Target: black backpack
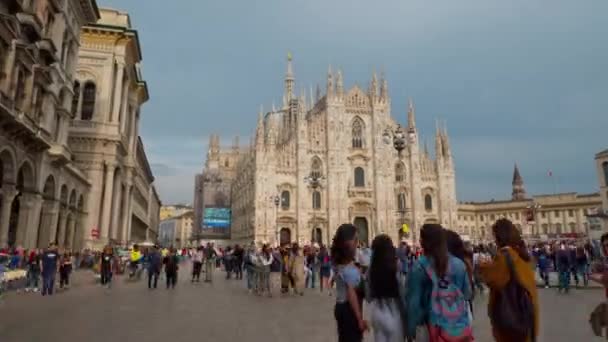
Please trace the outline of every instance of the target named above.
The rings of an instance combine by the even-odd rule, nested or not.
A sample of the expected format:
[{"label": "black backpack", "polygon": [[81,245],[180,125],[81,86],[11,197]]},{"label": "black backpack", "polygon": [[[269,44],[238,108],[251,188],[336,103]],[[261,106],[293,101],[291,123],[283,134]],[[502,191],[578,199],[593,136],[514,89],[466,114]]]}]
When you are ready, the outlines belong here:
[{"label": "black backpack", "polygon": [[534,307],[531,295],[518,281],[515,273],[512,259],[508,252],[504,250],[503,254],[506,259],[510,274],[510,280],[502,290],[497,292],[490,316],[492,324],[497,330],[511,336],[515,337],[519,340],[524,341],[529,335],[533,341],[535,340],[534,311]]}]

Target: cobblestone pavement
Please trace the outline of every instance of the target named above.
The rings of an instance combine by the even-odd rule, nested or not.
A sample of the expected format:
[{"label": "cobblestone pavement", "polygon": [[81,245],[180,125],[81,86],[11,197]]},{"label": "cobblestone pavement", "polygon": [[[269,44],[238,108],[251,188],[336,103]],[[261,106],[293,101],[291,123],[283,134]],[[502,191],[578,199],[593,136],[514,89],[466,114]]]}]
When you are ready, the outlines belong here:
[{"label": "cobblestone pavement", "polygon": [[[334,321],[332,311],[333,299],[310,289],[303,297],[266,298],[249,295],[240,281],[222,279],[222,274],[216,273],[215,284],[189,284],[185,266],[176,290],[166,290],[163,286],[154,291],[148,291],[143,281],[138,283],[127,283],[120,277],[111,291],[94,284],[92,276],[89,272],[78,272],[75,277],[74,285],[71,289],[51,297],[43,297],[38,294],[10,293],[0,305],[0,342],[75,341],[132,341],[143,340],[147,342],[183,340],[211,341],[269,341],[288,342],[309,341],[322,342],[336,341]],[[553,289],[541,289],[542,314],[542,325],[540,342],[569,341],[589,341],[602,340],[593,337],[587,322],[590,312],[603,296],[603,292],[598,290],[574,290],[568,295],[560,295]],[[481,296],[475,305],[475,333],[478,341],[492,341],[485,307],[485,298]],[[374,341],[369,335],[366,341]]]}]

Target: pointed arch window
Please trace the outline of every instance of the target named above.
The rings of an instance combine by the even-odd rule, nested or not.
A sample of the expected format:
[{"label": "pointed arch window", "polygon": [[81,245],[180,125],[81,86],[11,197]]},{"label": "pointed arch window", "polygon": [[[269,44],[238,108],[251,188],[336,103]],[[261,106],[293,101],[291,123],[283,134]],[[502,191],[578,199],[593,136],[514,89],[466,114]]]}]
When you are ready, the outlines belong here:
[{"label": "pointed arch window", "polygon": [[362,167],[358,167],[354,169],[354,183],[355,187],[365,187],[365,172],[363,168]]},{"label": "pointed arch window", "polygon": [[94,82],[90,81],[84,85],[82,100],[81,119],[86,121],[90,121],[93,117],[95,109],[96,93],[96,86]]},{"label": "pointed arch window", "polygon": [[77,115],[78,106],[80,94],[80,84],[77,80],[76,82],[75,80],[73,88],[73,92],[74,94],[72,98],[71,111],[72,115],[75,116]]},{"label": "pointed arch window", "polygon": [[403,164],[404,163],[398,162],[395,166],[395,181],[397,182],[401,182],[405,181],[405,168]]},{"label": "pointed arch window", "polygon": [[311,168],[311,172],[310,176],[317,179],[321,177],[322,175],[322,165],[320,159],[315,157],[314,159],[313,157]]},{"label": "pointed arch window", "polygon": [[15,83],[16,88],[14,102],[15,100],[15,106],[19,111],[23,110],[24,103],[25,99],[25,87],[26,77],[25,73],[22,68],[19,68],[17,73],[17,77]]},{"label": "pointed arch window", "polygon": [[397,207],[399,212],[405,212],[406,208],[406,198],[405,193],[399,193],[397,197]]},{"label": "pointed arch window", "polygon": [[290,192],[286,190],[281,193],[281,206],[282,210],[288,210],[290,207]]},{"label": "pointed arch window", "polygon": [[360,118],[356,118],[353,122],[352,129],[352,147],[355,148],[363,148],[364,146],[364,140],[363,135],[364,129],[364,125],[361,119]]},{"label": "pointed arch window", "polygon": [[425,206],[425,210],[428,211],[432,211],[433,209],[433,202],[432,197],[430,194],[426,194],[424,200]]},{"label": "pointed arch window", "polygon": [[312,203],[313,209],[320,209],[321,207],[321,193],[318,191],[314,191],[312,194]]}]

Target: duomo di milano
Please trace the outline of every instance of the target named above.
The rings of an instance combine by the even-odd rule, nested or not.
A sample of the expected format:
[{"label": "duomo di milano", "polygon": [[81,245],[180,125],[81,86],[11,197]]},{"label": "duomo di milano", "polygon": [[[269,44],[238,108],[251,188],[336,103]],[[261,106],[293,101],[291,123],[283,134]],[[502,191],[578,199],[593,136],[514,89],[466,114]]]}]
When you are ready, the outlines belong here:
[{"label": "duomo di milano", "polygon": [[61,247],[76,249],[87,247],[99,248],[109,242],[120,244],[156,239],[160,201],[153,184],[153,177],[138,130],[142,106],[148,99],[148,90],[140,70],[141,54],[137,32],[132,28],[128,14],[115,10],[98,8],[94,0],[2,0],[0,4],[0,246],[45,247],[53,241]]},{"label": "duomo di milano", "polygon": [[[391,138],[399,128],[391,113],[391,101],[386,80],[372,75],[367,90],[356,86],[344,90],[342,72],[328,72],[325,95],[317,88],[316,94],[294,96],[295,80],[291,57],[288,58],[282,107],[266,112],[260,110],[253,141],[246,147],[239,146],[237,138],[232,147],[222,148],[217,134],[211,136],[204,170],[195,178],[195,226],[202,227],[203,207],[231,207],[232,221],[229,234],[232,243],[266,242],[270,243],[313,242],[328,244],[340,223],[350,222],[358,227],[360,240],[368,242],[378,233],[385,233],[396,239],[418,240],[420,227],[425,223],[438,223],[455,230],[471,241],[488,241],[492,239],[490,229],[493,222],[500,217],[510,218],[528,239],[578,237],[603,231],[601,218],[606,218],[601,206],[608,207],[608,191],[590,194],[562,193],[527,196],[522,176],[516,165],[513,174],[511,199],[497,201],[457,203],[454,161],[446,126],[437,125],[433,157],[426,147],[421,147],[414,106],[410,100],[407,115],[407,127],[402,128],[406,142],[403,150],[398,154]],[[604,190],[608,184],[608,155],[604,152],[596,156],[600,184]],[[220,238],[229,236],[216,231],[203,229],[202,238]],[[409,234],[402,231],[403,223],[410,228]]]}]

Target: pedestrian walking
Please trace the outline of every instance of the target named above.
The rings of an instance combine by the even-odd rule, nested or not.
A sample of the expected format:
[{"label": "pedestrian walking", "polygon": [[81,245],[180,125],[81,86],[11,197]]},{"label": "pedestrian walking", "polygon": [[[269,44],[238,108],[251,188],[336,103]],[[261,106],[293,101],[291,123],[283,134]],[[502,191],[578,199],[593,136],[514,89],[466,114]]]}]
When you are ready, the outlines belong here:
[{"label": "pedestrian walking", "polygon": [[362,310],[363,292],[361,285],[362,280],[359,268],[355,266],[356,249],[358,241],[357,234],[357,228],[351,224],[343,224],[336,231],[331,248],[332,261],[336,270],[336,303],[334,309],[334,314],[337,324],[338,338],[338,342],[359,342],[363,340],[363,334],[368,328],[367,322],[363,318]]},{"label": "pedestrian walking", "polygon": [[41,293],[44,296],[48,294],[49,296],[53,294],[54,286],[55,282],[55,278],[57,271],[59,259],[59,254],[56,245],[51,244],[47,250],[43,254],[41,260],[41,268],[42,280],[43,284]]},{"label": "pedestrian walking", "polygon": [[236,279],[241,280],[243,279],[243,265],[244,251],[242,247],[237,244],[236,244],[234,248],[234,254],[233,252],[234,262],[234,266],[233,264]]},{"label": "pedestrian walking", "polygon": [[156,289],[157,287],[158,279],[162,269],[163,259],[161,253],[155,245],[149,253],[147,269],[148,279],[148,289]]},{"label": "pedestrian walking", "polygon": [[109,289],[111,286],[112,278],[114,267],[114,256],[113,249],[110,245],[106,245],[103,250],[100,260],[100,266],[101,286],[105,285]]},{"label": "pedestrian walking", "polygon": [[318,257],[320,265],[319,266],[319,273],[321,281],[320,282],[320,291],[323,292],[324,288],[331,296],[331,289],[329,280],[331,275],[331,259],[328,251],[325,245],[322,245],[319,252]]},{"label": "pedestrian walking", "polygon": [[392,241],[388,235],[383,234],[376,237],[372,243],[372,251],[370,265],[368,271],[368,288],[370,303],[370,320],[375,342],[404,342],[405,307],[404,288],[400,287],[398,278],[399,274],[397,253]]},{"label": "pedestrian walking", "polygon": [[193,264],[192,277],[191,282],[194,282],[196,279],[196,282],[200,282],[200,276],[202,268],[203,257],[203,251],[201,246],[199,246],[193,254],[192,257],[192,266]]},{"label": "pedestrian walking", "polygon": [[422,335],[428,335],[428,340],[434,342],[445,341],[460,341],[465,342],[474,341],[467,301],[472,297],[468,274],[464,262],[448,253],[446,234],[445,230],[438,224],[424,224],[420,232],[421,242],[423,253],[418,259],[408,276],[407,307],[407,335],[410,339]]},{"label": "pedestrian walking", "polygon": [[561,292],[568,293],[570,288],[570,273],[572,269],[574,264],[572,256],[567,246],[563,243],[561,243],[559,249],[556,253],[557,271],[558,271],[559,287],[558,291]]},{"label": "pedestrian walking", "polygon": [[61,256],[60,261],[59,271],[60,279],[60,289],[68,288],[70,284],[70,277],[72,270],[72,265],[71,254],[67,251]]},{"label": "pedestrian walking", "polygon": [[39,286],[40,268],[41,270],[40,261],[40,251],[35,249],[31,251],[28,259],[27,278],[26,292],[30,291],[37,292],[39,291]]},{"label": "pedestrian walking", "polygon": [[282,262],[282,257],[279,249],[274,247],[271,251],[272,260],[270,266],[270,294],[279,294],[281,290]]},{"label": "pedestrian walking", "polygon": [[480,266],[482,277],[490,289],[490,295],[488,309],[494,338],[498,342],[507,342],[516,341],[531,342],[535,340],[538,334],[539,311],[537,291],[534,270],[531,264],[531,259],[527,249],[521,237],[520,231],[507,219],[500,219],[491,227],[499,250],[493,261],[485,261]]},{"label": "pedestrian walking", "polygon": [[174,289],[177,282],[178,273],[179,267],[179,258],[176,254],[176,250],[172,248],[169,253],[164,262],[165,266],[166,286],[167,290],[168,288]]},{"label": "pedestrian walking", "polygon": [[204,251],[205,259],[205,282],[207,282],[211,283],[213,280],[213,274],[215,263],[215,258],[217,257],[217,253],[212,243],[208,243]]}]

